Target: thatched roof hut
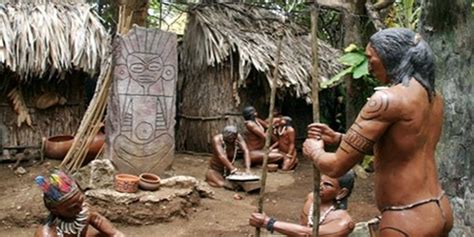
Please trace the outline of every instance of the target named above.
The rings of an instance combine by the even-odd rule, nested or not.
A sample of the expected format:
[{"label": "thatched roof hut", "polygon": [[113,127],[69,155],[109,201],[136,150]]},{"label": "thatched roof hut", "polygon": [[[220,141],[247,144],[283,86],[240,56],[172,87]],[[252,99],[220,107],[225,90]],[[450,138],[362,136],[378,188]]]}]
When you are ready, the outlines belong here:
[{"label": "thatched roof hut", "polygon": [[[270,10],[246,5],[230,4],[214,4],[210,5],[200,5],[189,10],[188,23],[181,50],[181,63],[182,81],[180,114],[177,149],[204,151],[209,151],[210,137],[227,124],[242,124],[240,113],[242,106],[251,104],[257,107],[268,103],[269,87],[277,51],[278,39],[278,32],[284,33],[279,70],[279,75],[277,79],[278,93],[280,100],[287,97],[304,99],[309,104],[311,100],[311,42],[307,30],[290,21],[283,25],[280,16]],[[319,81],[325,81],[342,69],[337,60],[340,56],[340,52],[319,40]]]},{"label": "thatched roof hut", "polygon": [[92,11],[90,5],[81,3],[71,3],[83,1],[57,1],[53,3],[49,1],[10,1],[0,5],[0,72],[3,78],[0,84],[0,113],[4,114],[0,121],[0,147],[23,147],[36,146],[41,143],[41,138],[61,134],[72,134],[76,131],[84,112],[85,107],[84,88],[85,79],[94,77],[100,69],[100,62],[109,52],[109,34],[102,24],[99,17]]},{"label": "thatched roof hut", "polygon": [[[311,91],[311,40],[306,30],[292,22],[288,22],[284,26],[281,22],[281,17],[269,10],[245,5],[235,5],[218,4],[195,8],[191,11],[187,28],[183,43],[183,66],[193,74],[208,66],[216,66],[222,63],[228,63],[231,54],[236,53],[238,57],[237,68],[239,75],[239,85],[243,84],[248,77],[252,68],[259,72],[264,73],[268,81],[271,81],[272,68],[275,62],[278,42],[277,31],[282,30],[284,37],[281,54],[281,63],[279,67],[279,74],[278,83],[279,93],[290,93],[298,98],[304,97],[310,103]],[[321,82],[326,81],[334,75],[342,68],[337,60],[340,52],[323,41],[319,41],[319,78]]]}]

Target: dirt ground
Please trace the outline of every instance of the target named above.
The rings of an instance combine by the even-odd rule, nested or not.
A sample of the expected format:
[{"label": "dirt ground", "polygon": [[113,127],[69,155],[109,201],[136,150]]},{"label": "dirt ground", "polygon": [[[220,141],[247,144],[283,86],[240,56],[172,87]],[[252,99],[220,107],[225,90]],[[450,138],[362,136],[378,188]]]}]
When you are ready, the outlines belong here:
[{"label": "dirt ground", "polygon": [[[247,194],[243,192],[238,192],[244,199],[236,201],[233,197],[235,192],[222,189],[215,189],[215,199],[202,199],[200,206],[196,208],[185,218],[177,218],[170,222],[146,226],[127,226],[116,223],[117,227],[128,236],[224,236],[254,236],[255,229],[248,226],[248,218],[251,212],[256,209],[258,194]],[[10,163],[0,163],[0,236],[13,237],[32,236],[37,225],[46,217],[47,213],[43,205],[40,190],[34,185],[34,179],[37,175],[45,173],[51,167],[59,163],[54,160],[48,160],[42,164],[27,162],[21,164],[28,172],[21,176],[16,175],[9,167]],[[297,222],[306,196],[312,189],[312,168],[310,162],[300,157],[300,164],[293,173],[269,173],[268,175],[264,208],[265,212],[279,220]],[[349,202],[349,211],[356,222],[369,220],[378,214],[374,204],[372,176],[366,179],[357,178],[354,190]],[[203,181],[209,157],[179,154],[175,156],[172,172],[177,175],[191,175]]]}]

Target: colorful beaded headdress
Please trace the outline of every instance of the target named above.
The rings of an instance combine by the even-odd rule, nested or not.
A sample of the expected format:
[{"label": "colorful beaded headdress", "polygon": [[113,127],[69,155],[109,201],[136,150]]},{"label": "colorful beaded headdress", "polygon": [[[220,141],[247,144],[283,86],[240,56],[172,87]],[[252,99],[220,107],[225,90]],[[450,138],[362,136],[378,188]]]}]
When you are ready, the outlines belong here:
[{"label": "colorful beaded headdress", "polygon": [[36,183],[44,193],[43,197],[44,197],[45,201],[55,203],[59,202],[63,200],[68,196],[78,190],[78,187],[74,180],[67,175],[62,171],[58,169],[53,169],[48,177],[38,176],[34,179]]}]

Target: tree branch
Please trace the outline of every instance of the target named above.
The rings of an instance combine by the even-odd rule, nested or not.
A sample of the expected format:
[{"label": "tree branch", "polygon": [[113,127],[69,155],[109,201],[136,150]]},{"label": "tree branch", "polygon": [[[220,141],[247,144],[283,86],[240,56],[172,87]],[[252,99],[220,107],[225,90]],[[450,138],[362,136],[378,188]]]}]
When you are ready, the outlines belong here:
[{"label": "tree branch", "polygon": [[386,27],[383,23],[378,12],[375,10],[373,4],[369,1],[367,1],[365,5],[367,12],[367,13],[369,17],[373,23],[377,31],[383,30]]},{"label": "tree branch", "polygon": [[383,0],[376,2],[373,6],[373,8],[377,11],[379,11],[392,5],[395,1],[396,0]]}]

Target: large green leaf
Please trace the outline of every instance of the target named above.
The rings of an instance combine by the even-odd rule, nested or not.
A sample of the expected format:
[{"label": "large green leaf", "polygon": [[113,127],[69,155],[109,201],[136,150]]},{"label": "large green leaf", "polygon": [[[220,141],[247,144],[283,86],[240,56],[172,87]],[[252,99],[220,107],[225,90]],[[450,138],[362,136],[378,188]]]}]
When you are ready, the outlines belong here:
[{"label": "large green leaf", "polygon": [[338,84],[343,81],[344,76],[351,73],[353,69],[353,67],[349,67],[345,69],[337,74],[329,80],[321,83],[320,86],[321,89],[332,87]]},{"label": "large green leaf", "polygon": [[360,78],[364,76],[369,75],[368,66],[368,60],[364,60],[363,62],[354,68],[353,74],[353,78],[356,79]]},{"label": "large green leaf", "polygon": [[365,55],[361,54],[362,53],[350,52],[352,53],[347,53],[345,54],[339,59],[342,64],[349,66],[356,66],[360,64],[365,59]]}]

